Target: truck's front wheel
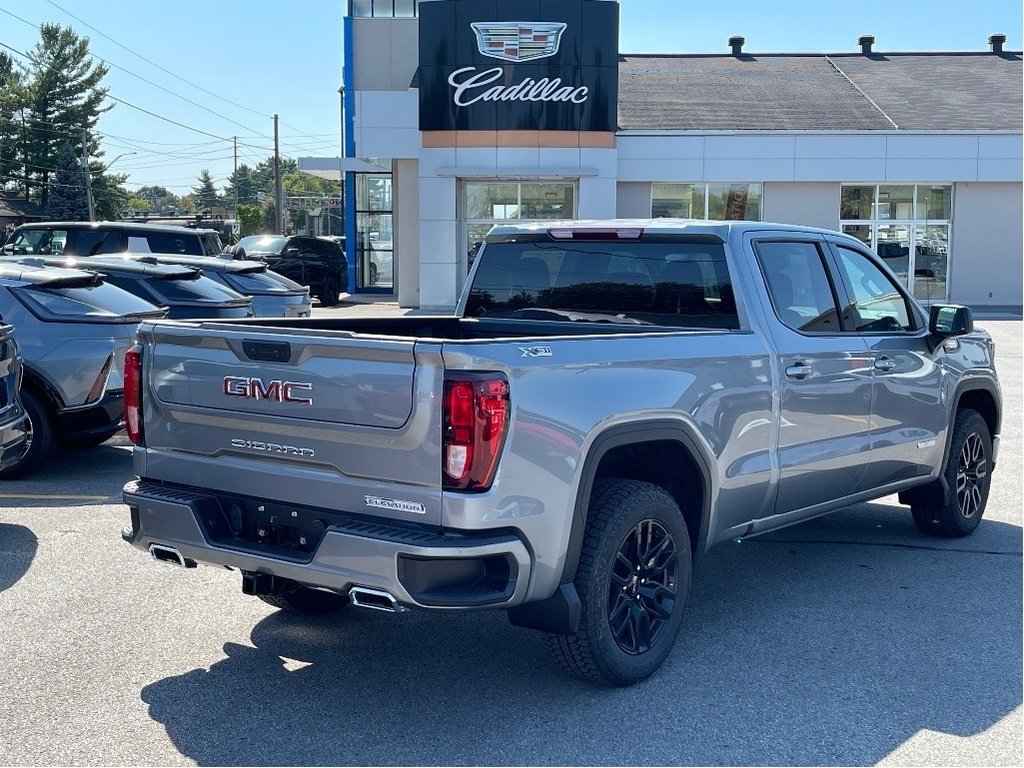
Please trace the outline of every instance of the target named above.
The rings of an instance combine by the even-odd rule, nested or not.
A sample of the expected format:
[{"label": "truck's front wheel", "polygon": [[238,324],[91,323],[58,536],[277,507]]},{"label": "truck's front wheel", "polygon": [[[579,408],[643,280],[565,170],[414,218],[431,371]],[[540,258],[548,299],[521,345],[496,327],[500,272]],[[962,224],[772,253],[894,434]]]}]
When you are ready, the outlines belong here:
[{"label": "truck's front wheel", "polygon": [[554,656],[567,671],[604,685],[623,686],[638,682],[653,673],[668,655],[680,627],[691,581],[691,548],[686,524],[676,502],[661,488],[650,483],[628,480],[603,481],[594,488],[575,585],[581,601],[581,618],[578,632],[572,635],[548,635],[548,644]]},{"label": "truck's front wheel", "polygon": [[984,512],[990,487],[992,441],[988,426],[981,414],[971,409],[962,409],[957,412],[944,476],[950,490],[945,506],[912,505],[911,509],[916,525],[922,532],[935,536],[953,538],[967,536],[978,527]]}]

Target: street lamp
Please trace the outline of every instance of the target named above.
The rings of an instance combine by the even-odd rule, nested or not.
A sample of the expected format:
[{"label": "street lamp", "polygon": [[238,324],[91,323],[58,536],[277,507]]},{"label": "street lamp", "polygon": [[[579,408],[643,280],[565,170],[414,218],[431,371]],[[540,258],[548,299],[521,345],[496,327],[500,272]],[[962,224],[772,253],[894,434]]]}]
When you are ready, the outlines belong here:
[{"label": "street lamp", "polygon": [[[89,215],[90,221],[95,221],[95,205],[92,187],[92,174],[86,165],[86,187]],[[138,154],[138,152],[130,151],[118,155],[113,160],[94,173],[101,174],[107,172],[116,161],[125,156]]]},{"label": "street lamp", "polygon": [[134,151],[118,154],[113,160],[108,163],[99,171],[96,173],[104,173],[108,172],[113,164],[123,157],[138,154],[138,152]]}]

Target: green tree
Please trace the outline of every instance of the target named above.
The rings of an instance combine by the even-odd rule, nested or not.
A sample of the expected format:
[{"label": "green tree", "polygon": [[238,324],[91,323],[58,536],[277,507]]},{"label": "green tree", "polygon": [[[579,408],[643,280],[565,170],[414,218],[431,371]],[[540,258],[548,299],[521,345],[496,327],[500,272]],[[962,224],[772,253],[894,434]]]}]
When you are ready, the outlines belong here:
[{"label": "green tree", "polygon": [[153,206],[151,202],[148,198],[142,197],[136,193],[129,196],[125,204],[125,209],[133,214],[147,214],[153,212]]},{"label": "green tree", "polygon": [[194,201],[195,208],[199,211],[212,207],[218,204],[218,196],[210,172],[203,168],[198,178],[198,185],[193,188],[192,196]]},{"label": "green tree", "polygon": [[[25,163],[29,169],[24,173],[40,190],[40,203],[46,208],[50,176],[65,143],[69,143],[76,154],[82,154],[82,129],[92,132],[100,115],[112,107],[102,105],[108,90],[100,85],[108,70],[107,65],[94,61],[89,52],[89,40],[78,35],[72,28],[44,22],[40,28],[40,40],[28,56],[30,63],[26,81],[27,135],[25,143]],[[91,157],[100,155],[97,138],[91,133],[83,153]]]},{"label": "green tree", "polygon": [[159,214],[169,214],[172,209],[176,213],[182,210],[181,199],[163,186],[155,185],[147,185],[140,188],[133,193],[135,197],[147,200],[150,206],[147,210]]},{"label": "green tree", "polygon": [[262,214],[259,206],[253,205],[240,204],[237,213],[237,217],[239,224],[241,237],[258,234],[262,231]]},{"label": "green tree", "polygon": [[25,133],[22,126],[21,118],[26,99],[23,74],[14,61],[6,52],[0,50],[0,190],[14,186],[24,179],[24,163],[19,161],[23,149]]},{"label": "green tree", "polygon": [[129,193],[123,186],[128,177],[121,174],[107,174],[105,166],[101,162],[95,161],[91,164],[92,181],[95,215],[97,220],[116,220],[122,218],[129,198]]},{"label": "green tree", "polygon": [[237,200],[239,205],[253,205],[256,201],[256,191],[253,181],[253,169],[246,164],[242,164],[230,176],[225,186],[223,195],[225,204],[230,207],[234,207],[237,192]]},{"label": "green tree", "polygon": [[65,143],[57,159],[56,169],[48,191],[46,211],[47,217],[56,221],[88,221],[89,215],[85,173],[69,143]]}]

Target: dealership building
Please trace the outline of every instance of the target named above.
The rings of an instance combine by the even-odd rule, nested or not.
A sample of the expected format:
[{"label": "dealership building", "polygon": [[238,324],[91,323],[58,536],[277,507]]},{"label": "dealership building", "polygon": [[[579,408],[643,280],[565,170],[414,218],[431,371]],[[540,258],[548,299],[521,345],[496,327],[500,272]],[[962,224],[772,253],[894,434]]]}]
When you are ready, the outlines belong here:
[{"label": "dealership building", "polygon": [[739,37],[730,39],[721,54],[632,54],[618,51],[619,4],[610,0],[350,0],[344,23],[343,112],[345,158],[300,158],[300,170],[346,181],[346,237],[355,292],[393,294],[401,306],[447,311],[454,307],[479,243],[492,225],[514,221],[665,217],[756,220],[822,227],[847,232],[876,251],[921,301],[968,303],[977,309],[1019,311],[1022,303],[1022,57],[997,34],[966,52],[886,52],[870,36],[852,37],[850,52],[762,54]]}]

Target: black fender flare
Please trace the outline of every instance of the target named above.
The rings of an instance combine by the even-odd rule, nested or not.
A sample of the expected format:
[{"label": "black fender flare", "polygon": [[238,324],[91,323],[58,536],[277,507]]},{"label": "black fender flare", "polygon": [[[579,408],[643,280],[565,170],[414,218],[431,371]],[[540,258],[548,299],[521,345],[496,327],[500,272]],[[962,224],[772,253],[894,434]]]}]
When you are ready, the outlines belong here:
[{"label": "black fender flare", "polygon": [[669,441],[679,443],[693,459],[702,479],[703,497],[700,502],[700,521],[695,554],[703,552],[707,543],[712,493],[713,462],[696,434],[696,429],[681,421],[667,418],[634,422],[613,426],[600,433],[591,443],[584,458],[574,506],[565,560],[558,588],[551,597],[511,608],[508,613],[510,621],[515,625],[558,634],[571,634],[577,631],[580,617],[580,604],[573,582],[579,564],[591,495],[601,461],[611,450],[628,445]]},{"label": "black fender flare", "polygon": [[713,462],[704,449],[701,442],[684,422],[670,419],[658,419],[636,422],[610,427],[593,440],[584,460],[575,502],[572,522],[561,582],[567,583],[573,580],[579,562],[590,499],[599,465],[607,453],[614,449],[628,445],[660,441],[679,442],[693,459],[701,476],[703,488],[700,527],[695,553],[703,552],[707,540],[713,472]]},{"label": "black fender flare", "polygon": [[998,435],[1001,427],[1002,408],[1001,395],[997,384],[993,379],[985,377],[973,377],[959,382],[954,390],[949,417],[944,449],[938,478],[923,485],[899,492],[899,503],[912,506],[916,505],[942,507],[948,503],[950,489],[944,475],[944,470],[947,465],[953,437],[953,424],[963,396],[967,393],[975,391],[984,391],[992,396],[995,407],[995,422],[996,428],[991,437]]}]

